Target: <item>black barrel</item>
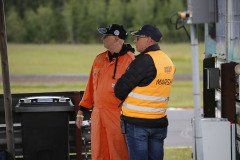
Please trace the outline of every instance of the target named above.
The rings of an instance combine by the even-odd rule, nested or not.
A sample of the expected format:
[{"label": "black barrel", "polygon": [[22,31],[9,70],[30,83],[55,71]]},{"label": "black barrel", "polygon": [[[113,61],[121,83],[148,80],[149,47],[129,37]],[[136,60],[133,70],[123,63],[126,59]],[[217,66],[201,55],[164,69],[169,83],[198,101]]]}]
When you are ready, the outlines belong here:
[{"label": "black barrel", "polygon": [[24,160],[69,160],[69,112],[74,111],[74,107],[70,99],[65,97],[47,96],[42,96],[40,97],[29,97],[20,99],[16,107],[16,112],[20,112],[21,116],[22,137],[23,155]]}]

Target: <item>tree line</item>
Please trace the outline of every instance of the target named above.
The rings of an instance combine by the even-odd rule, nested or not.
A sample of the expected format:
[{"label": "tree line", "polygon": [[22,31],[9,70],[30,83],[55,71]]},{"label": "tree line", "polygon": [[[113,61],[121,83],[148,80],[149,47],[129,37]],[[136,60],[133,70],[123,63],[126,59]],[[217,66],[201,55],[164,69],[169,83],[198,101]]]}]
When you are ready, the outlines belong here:
[{"label": "tree line", "polygon": [[[143,24],[153,24],[158,26],[163,35],[164,42],[178,42],[189,41],[184,30],[176,30],[174,25],[170,23],[170,16],[174,13],[187,10],[187,0],[23,0],[19,1],[13,0],[4,0],[5,10],[6,26],[8,42],[19,43],[97,43],[101,42],[101,36],[96,29],[99,27],[106,27],[113,23],[122,24],[127,31],[138,30]],[[128,42],[132,41],[133,37],[129,35]],[[186,24],[188,30],[190,28]]]}]

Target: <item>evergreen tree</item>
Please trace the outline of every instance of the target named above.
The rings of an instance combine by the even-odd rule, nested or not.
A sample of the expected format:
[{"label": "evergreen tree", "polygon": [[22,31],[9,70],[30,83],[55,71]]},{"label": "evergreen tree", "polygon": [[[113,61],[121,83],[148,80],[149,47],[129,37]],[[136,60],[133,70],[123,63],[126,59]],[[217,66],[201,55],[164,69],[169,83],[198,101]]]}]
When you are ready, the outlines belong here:
[{"label": "evergreen tree", "polygon": [[73,26],[72,21],[71,7],[70,3],[66,3],[65,1],[63,14],[64,18],[64,23],[66,24],[67,34],[67,40],[66,38],[67,43],[73,43],[71,44],[75,43],[73,36],[73,32],[72,27]]},{"label": "evergreen tree", "polygon": [[88,33],[86,32],[87,28],[86,29],[87,25],[85,24],[87,24],[89,20],[88,15],[89,15],[88,10],[88,0],[80,0],[82,1],[76,0],[72,0],[71,6],[72,8],[72,12],[71,16],[72,20],[72,24],[73,38],[75,42],[81,42],[85,43],[89,40],[87,40]]},{"label": "evergreen tree", "polygon": [[109,13],[107,12],[106,5],[107,7],[105,0],[93,0],[89,3],[88,8],[88,19],[89,17],[88,24],[88,28],[86,32],[90,33],[88,36],[88,42],[92,43],[93,42],[101,42],[101,34],[98,33],[97,28],[101,27],[105,27],[109,25],[111,22],[108,21],[107,17]]},{"label": "evergreen tree", "polygon": [[[97,27],[105,27],[113,23],[122,24],[126,30],[130,31],[139,29],[143,24],[154,24],[160,29],[164,36],[164,41],[172,42],[189,41],[184,30],[176,30],[174,25],[171,24],[169,19],[172,14],[181,11],[187,11],[187,0],[109,0],[23,0],[19,1],[13,0],[4,0],[7,26],[8,40],[12,42],[43,43],[55,42],[86,43],[92,43],[101,42],[101,35],[97,31]],[[200,41],[203,36],[204,25],[199,25]],[[129,35],[128,42],[132,42],[134,37]],[[189,32],[189,25],[185,24],[185,25]]]},{"label": "evergreen tree", "polygon": [[109,3],[107,7],[107,11],[106,18],[109,24],[123,24],[123,19],[124,11],[123,0],[109,0]]},{"label": "evergreen tree", "polygon": [[48,24],[51,24],[52,20],[52,11],[50,7],[42,7],[42,6],[38,8],[37,13],[38,13],[37,16],[37,24],[39,29],[36,36],[35,41],[39,43],[49,43],[51,40],[49,35],[51,35],[51,26]]},{"label": "evergreen tree", "polygon": [[52,9],[52,20],[50,24],[50,31],[51,41],[52,43],[59,42],[66,42],[67,32],[67,28],[64,22],[64,17],[62,13],[63,9],[59,7],[60,8],[56,8]]},{"label": "evergreen tree", "polygon": [[154,0],[147,0],[149,1],[143,0],[131,0],[133,1],[132,5],[133,4],[135,8],[135,15],[133,21],[133,27],[139,28],[139,26],[141,26],[145,24],[152,24],[154,17],[154,9],[153,11],[154,5]]},{"label": "evergreen tree", "polygon": [[36,38],[38,34],[40,27],[39,29],[38,21],[38,17],[37,13],[36,13],[32,10],[28,10],[23,14],[25,14],[24,21],[25,26],[26,30],[27,33],[25,37],[26,41],[26,42],[31,43],[35,43],[39,42],[39,39]]},{"label": "evergreen tree", "polygon": [[22,20],[17,13],[14,7],[12,7],[9,11],[7,15],[6,16],[6,24],[7,40],[10,42],[14,42],[23,43],[25,40],[26,32],[23,21]]}]

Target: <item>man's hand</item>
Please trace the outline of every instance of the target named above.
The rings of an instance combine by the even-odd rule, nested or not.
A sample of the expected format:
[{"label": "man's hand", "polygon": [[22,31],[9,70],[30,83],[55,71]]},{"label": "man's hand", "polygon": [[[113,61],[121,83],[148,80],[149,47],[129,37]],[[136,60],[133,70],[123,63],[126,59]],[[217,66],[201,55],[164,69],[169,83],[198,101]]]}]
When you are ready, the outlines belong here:
[{"label": "man's hand", "polygon": [[77,115],[81,115],[81,117],[76,117],[76,125],[79,129],[83,124],[83,112],[79,110]]}]

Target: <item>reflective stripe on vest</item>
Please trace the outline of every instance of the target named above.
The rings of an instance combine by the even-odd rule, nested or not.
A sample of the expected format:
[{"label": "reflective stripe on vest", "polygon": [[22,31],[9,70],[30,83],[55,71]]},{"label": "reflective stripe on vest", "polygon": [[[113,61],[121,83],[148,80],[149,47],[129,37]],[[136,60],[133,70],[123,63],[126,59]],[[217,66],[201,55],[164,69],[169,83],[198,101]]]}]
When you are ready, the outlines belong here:
[{"label": "reflective stripe on vest", "polygon": [[155,101],[169,101],[169,97],[163,97],[149,96],[136,93],[132,92],[130,92],[128,96],[135,98],[136,98],[144,100]]},{"label": "reflective stripe on vest", "polygon": [[166,111],[166,109],[158,108],[153,108],[140,106],[130,105],[132,104],[123,103],[123,107],[134,110],[146,112],[156,112],[165,113]]}]

